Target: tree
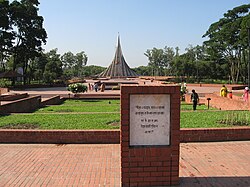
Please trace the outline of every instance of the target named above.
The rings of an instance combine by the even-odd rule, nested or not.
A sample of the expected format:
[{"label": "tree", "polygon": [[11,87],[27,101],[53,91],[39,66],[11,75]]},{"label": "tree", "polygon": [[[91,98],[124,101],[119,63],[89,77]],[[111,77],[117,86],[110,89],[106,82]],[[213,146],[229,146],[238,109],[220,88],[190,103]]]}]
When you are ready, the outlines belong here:
[{"label": "tree", "polygon": [[83,71],[82,67],[83,69],[83,66],[86,66],[88,58],[84,51],[83,51],[79,53],[78,52],[75,56],[76,58],[76,62],[75,71],[78,72],[78,77],[82,76],[83,74],[82,70]]},{"label": "tree", "polygon": [[98,75],[106,69],[106,68],[99,66],[92,65],[88,66],[84,66],[82,69],[82,76],[87,77],[94,77]]},{"label": "tree", "polygon": [[14,38],[14,34],[12,31],[12,26],[10,20],[10,18],[9,1],[5,0],[0,0],[0,67],[4,72],[5,70],[5,64],[7,60],[7,58],[10,54],[10,49],[12,46],[12,42]]},{"label": "tree", "polygon": [[48,61],[45,66],[45,69],[43,75],[44,81],[47,83],[51,83],[55,80],[60,78],[61,77],[63,72],[62,69],[62,63],[60,59],[60,54],[57,54],[57,49],[54,49],[52,50],[46,54]]},{"label": "tree", "polygon": [[1,56],[5,57],[7,53],[13,56],[14,60],[12,69],[15,70],[19,66],[23,67],[25,78],[28,77],[27,72],[29,68],[29,64],[35,57],[39,56],[39,54],[42,50],[42,44],[46,43],[47,34],[43,26],[43,17],[38,15],[38,7],[39,3],[38,0],[23,0],[19,1],[15,0],[10,3],[8,0],[0,0],[0,21],[0,44],[0,50]]},{"label": "tree", "polygon": [[145,76],[150,76],[152,71],[151,67],[147,66],[140,66],[136,68],[132,68],[138,75]]},{"label": "tree", "polygon": [[229,75],[231,76],[233,83],[239,82],[238,81],[240,73],[240,68],[242,64],[242,58],[243,52],[247,50],[246,46],[247,46],[246,40],[247,34],[246,35],[247,29],[246,22],[250,22],[250,17],[249,12],[250,8],[250,4],[246,4],[248,5],[243,5],[235,8],[225,13],[223,18],[222,18],[217,22],[211,24],[208,30],[203,37],[207,37],[210,39],[204,42],[204,43],[208,49],[209,55],[210,53],[211,58],[217,57],[217,59],[223,59],[227,62],[230,69]]},{"label": "tree", "polygon": [[152,75],[155,76],[159,76],[163,74],[164,55],[164,53],[163,49],[162,49],[152,48],[154,49],[149,49],[143,54],[148,57],[148,62],[149,60],[148,67],[149,65],[152,69]]},{"label": "tree", "polygon": [[48,63],[49,59],[46,54],[42,53],[41,54],[40,56],[35,58],[30,65],[30,71],[34,74],[32,74],[35,80],[38,80],[39,82],[43,80],[43,76],[45,69],[46,64]]},{"label": "tree", "polygon": [[65,53],[61,56],[61,58],[62,64],[64,69],[69,69],[73,68],[76,64],[76,60],[74,54],[71,52],[67,52]]},{"label": "tree", "polygon": [[178,53],[179,48],[178,47],[174,48],[176,49],[176,54],[173,48],[171,47],[169,47],[165,46],[164,50],[163,59],[164,57],[163,62],[164,74],[166,75],[170,75],[174,73],[171,70],[171,66],[173,63],[173,61],[176,55],[180,55]]},{"label": "tree", "polygon": [[83,50],[82,52],[78,53],[75,55],[71,52],[67,52],[62,55],[61,60],[63,64],[63,66],[64,74],[67,76],[65,77],[72,78],[73,76],[77,76],[79,77],[83,75],[83,70],[82,68],[87,64],[87,60],[88,60],[87,56]]}]

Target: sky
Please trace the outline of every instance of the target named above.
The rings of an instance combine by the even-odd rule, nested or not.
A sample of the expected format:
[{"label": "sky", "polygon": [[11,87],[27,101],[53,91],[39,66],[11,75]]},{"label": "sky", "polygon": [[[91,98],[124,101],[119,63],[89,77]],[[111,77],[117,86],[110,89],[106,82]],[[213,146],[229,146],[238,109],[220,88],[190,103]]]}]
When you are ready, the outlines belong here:
[{"label": "sky", "polygon": [[40,0],[39,13],[44,19],[44,26],[48,35],[47,42],[43,49],[47,52],[56,47],[61,55],[69,51],[75,54],[84,50],[88,57],[87,65],[94,65],[108,67],[112,62],[117,44],[117,38],[119,32],[121,43],[122,51],[126,61],[131,68],[148,65],[148,59],[144,54],[147,49],[158,48],[163,48],[166,46],[174,48],[178,46],[180,49],[180,53],[184,53],[186,48],[190,45],[194,46],[201,45],[207,39],[201,37],[208,29],[211,24],[218,21],[227,11],[243,4],[248,4],[250,0],[71,0]]}]

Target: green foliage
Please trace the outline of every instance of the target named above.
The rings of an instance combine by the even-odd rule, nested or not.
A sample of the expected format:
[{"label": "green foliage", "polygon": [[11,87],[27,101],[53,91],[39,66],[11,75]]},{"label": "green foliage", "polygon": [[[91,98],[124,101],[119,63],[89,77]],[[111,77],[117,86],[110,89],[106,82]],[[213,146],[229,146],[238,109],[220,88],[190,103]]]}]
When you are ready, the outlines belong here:
[{"label": "green foliage", "polygon": [[[172,47],[166,47],[162,49],[155,48],[146,50],[145,54],[148,58],[148,66],[150,70],[145,69],[146,74],[151,76],[164,75],[171,75],[184,78],[189,82],[199,82],[203,79],[218,79],[225,80],[230,79],[231,83],[247,82],[247,78],[248,56],[249,51],[248,46],[248,39],[247,30],[250,26],[250,16],[249,12],[250,8],[250,4],[249,4],[236,7],[224,14],[224,17],[217,22],[212,24],[211,25],[203,37],[207,37],[209,39],[201,46],[188,46],[184,54],[179,55],[179,47],[175,48],[175,52]],[[142,71],[139,67],[137,71]],[[139,73],[143,76],[143,71]]]},{"label": "green foliage", "polygon": [[140,66],[136,68],[132,68],[138,75],[143,76],[150,76],[152,72],[152,67],[148,66]]},{"label": "green foliage", "polygon": [[48,62],[46,63],[43,75],[43,80],[44,78],[45,83],[52,83],[55,81],[53,80],[59,79],[62,75],[62,63],[60,59],[60,55],[58,54],[57,53],[57,49],[54,49],[52,50],[46,54]]},{"label": "green foliage", "polygon": [[84,51],[80,52],[75,55],[71,52],[64,53],[61,57],[61,60],[63,65],[64,75],[66,75],[67,78],[78,77],[82,77],[83,75],[83,68],[87,63],[88,58]]},{"label": "green foliage", "polygon": [[81,83],[76,83],[68,85],[68,88],[67,89],[73,93],[82,93],[86,91],[87,91],[87,86]]},{"label": "green foliage", "polygon": [[160,76],[165,75],[165,76],[170,74],[170,66],[173,61],[174,57],[174,56],[178,54],[178,49],[176,53],[174,52],[173,48],[165,46],[165,48],[163,49],[156,49],[158,48],[149,49],[143,54],[148,57],[148,61],[149,61],[148,65],[151,69],[152,71],[151,75],[156,76]]},{"label": "green foliage", "polygon": [[82,70],[84,72],[82,72],[84,77],[92,77],[96,76],[105,70],[106,68],[104,67],[92,65],[88,66],[84,66]]},{"label": "green foliage", "polygon": [[249,12],[250,8],[250,4],[246,4],[248,5],[243,5],[236,7],[224,14],[224,17],[217,22],[211,24],[208,30],[203,37],[207,37],[210,39],[204,42],[208,49],[208,54],[210,55],[210,59],[216,62],[222,63],[226,63],[230,69],[228,73],[231,77],[233,83],[237,83],[241,74],[244,78],[246,72],[241,68],[246,64],[247,54],[247,48],[248,44],[247,35],[247,27],[250,27],[250,17]]},{"label": "green foliage", "polygon": [[9,87],[10,85],[11,87],[11,81],[10,81],[6,79],[0,79],[0,87],[5,88]]},{"label": "green foliage", "polygon": [[249,124],[249,115],[246,113],[241,113],[229,112],[229,113],[225,115],[223,119],[219,120],[218,123],[224,124],[232,126],[248,126]]},{"label": "green foliage", "polygon": [[[233,112],[227,111],[205,111],[207,112],[199,111],[192,112],[194,111],[190,112],[181,112],[181,128],[203,128],[222,127],[231,127],[234,125],[230,124],[224,124],[219,121],[226,119],[228,115],[229,114]],[[234,111],[234,114],[237,115],[237,114],[246,116],[246,118],[248,122],[249,125],[250,121],[250,115],[249,111]]]},{"label": "green foliage", "polygon": [[38,15],[38,8],[39,2],[36,0],[30,1],[26,0],[19,1],[15,0],[10,2],[8,1],[0,1],[0,34],[0,53],[3,58],[6,62],[11,55],[14,58],[12,66],[12,70],[16,70],[17,67],[23,67],[24,73],[24,82],[28,78],[30,78],[31,73],[27,71],[29,71],[29,62],[39,55],[42,50],[42,44],[46,43],[47,34],[43,26],[43,17]]}]

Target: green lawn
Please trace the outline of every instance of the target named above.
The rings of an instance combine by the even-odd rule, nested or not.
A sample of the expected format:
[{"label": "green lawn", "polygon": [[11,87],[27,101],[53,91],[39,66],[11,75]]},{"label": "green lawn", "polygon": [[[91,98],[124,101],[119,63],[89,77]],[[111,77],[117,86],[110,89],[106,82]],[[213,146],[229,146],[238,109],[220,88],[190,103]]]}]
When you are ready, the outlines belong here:
[{"label": "green lawn", "polygon": [[[188,104],[183,102],[181,104],[181,110],[193,110],[193,105],[192,104]],[[213,110],[218,110],[218,109],[210,107],[209,109],[208,108],[207,106],[203,104],[201,105],[198,104],[197,106],[197,110]]]},{"label": "green lawn", "polygon": [[250,121],[250,115],[249,111],[207,111],[205,112],[199,111],[192,112],[194,111],[190,112],[181,112],[181,127],[184,128],[201,128],[222,127],[230,127],[234,126],[233,124],[238,125],[236,126],[243,125],[248,125],[249,127]]},{"label": "green lawn", "polygon": [[[35,112],[30,114],[24,114],[0,115],[0,127],[7,126],[7,128],[15,128],[18,124],[19,128],[26,126],[30,126],[41,129],[119,129],[120,113],[120,100],[67,100],[62,105],[52,106],[42,108]],[[240,125],[249,125],[250,121],[250,115],[249,111],[223,111],[207,110],[204,105],[197,107],[197,111],[192,111],[192,105],[181,104],[181,128],[197,128],[226,127],[233,126],[233,124]],[[237,123],[239,122],[244,122],[241,124]]]},{"label": "green lawn", "polygon": [[65,114],[41,114],[35,113],[37,114],[17,114],[5,116],[1,116],[0,119],[0,126],[11,125],[16,125],[14,124],[23,125],[30,125],[30,124],[39,126],[39,129],[119,129],[119,126],[112,125],[113,122],[116,122],[120,120],[120,114]]},{"label": "green lawn", "polygon": [[118,100],[67,100],[61,105],[55,105],[42,108],[41,108],[34,113],[45,113],[64,112],[62,113],[69,112],[120,112],[120,101]]}]

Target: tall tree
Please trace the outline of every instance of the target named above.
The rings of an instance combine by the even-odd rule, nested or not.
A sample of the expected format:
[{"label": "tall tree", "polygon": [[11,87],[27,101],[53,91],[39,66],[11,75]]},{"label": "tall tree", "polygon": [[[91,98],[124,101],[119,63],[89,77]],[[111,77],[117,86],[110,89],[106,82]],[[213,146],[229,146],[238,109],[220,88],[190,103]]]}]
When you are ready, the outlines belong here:
[{"label": "tall tree", "polygon": [[250,8],[250,4],[246,4],[248,5],[243,5],[235,8],[231,10],[224,14],[224,17],[219,20],[219,21],[212,24],[211,25],[208,30],[203,37],[207,37],[210,39],[204,42],[208,49],[209,54],[213,57],[215,57],[223,59],[227,62],[230,69],[229,75],[231,76],[233,83],[238,82],[242,60],[242,52],[246,50],[247,43],[246,42],[246,35],[247,37],[246,30],[246,22],[250,20],[249,12]]},{"label": "tall tree", "polygon": [[45,69],[43,74],[43,78],[46,83],[53,83],[54,80],[59,79],[62,75],[63,71],[62,70],[62,63],[60,58],[60,54],[57,53],[57,49],[52,49],[51,51],[46,54],[48,61],[45,66]]},{"label": "tall tree", "polygon": [[76,64],[75,69],[77,73],[78,77],[83,76],[83,66],[86,66],[88,59],[88,58],[84,51],[80,52],[75,55],[76,59]]},{"label": "tall tree", "polygon": [[41,54],[40,56],[35,58],[30,65],[30,70],[32,73],[32,75],[34,79],[39,81],[39,82],[43,80],[43,76],[45,69],[46,64],[48,63],[49,59],[46,54],[42,53]]},{"label": "tall tree", "polygon": [[5,68],[5,64],[7,60],[7,56],[8,58],[10,54],[10,49],[12,46],[12,42],[14,38],[14,34],[12,30],[12,26],[10,20],[10,8],[9,1],[5,0],[0,0],[0,70],[2,69],[4,72]]},{"label": "tall tree", "polygon": [[0,9],[1,7],[0,16],[0,32],[0,48],[2,56],[6,54],[6,53],[10,53],[14,58],[12,70],[16,70],[17,66],[23,66],[24,74],[27,75],[27,69],[28,71],[30,61],[36,57],[42,50],[42,44],[45,44],[47,36],[45,29],[43,27],[43,17],[38,15],[38,7],[39,3],[38,0],[23,0],[19,1],[15,0],[10,3],[8,0],[0,0]]},{"label": "tall tree", "polygon": [[[173,48],[171,47],[165,46],[164,49],[164,53],[163,58],[164,58],[163,63],[164,73],[166,77],[166,75],[170,75],[172,74],[171,69],[171,65],[173,64],[173,60],[174,60],[176,54]],[[178,50],[176,50],[176,51],[178,55]]]},{"label": "tall tree", "polygon": [[153,76],[159,76],[163,74],[164,55],[164,53],[163,49],[162,49],[152,48],[154,49],[149,49],[143,54],[148,57],[148,62],[149,60],[148,66],[150,66],[151,67],[153,72],[152,73]]},{"label": "tall tree", "polygon": [[83,68],[87,63],[88,58],[84,51],[83,51],[81,52],[80,52],[75,55],[71,52],[67,52],[65,53],[61,56],[61,60],[63,65],[64,75],[65,73],[66,77],[70,78],[74,76],[76,76],[81,77],[83,74]]}]

